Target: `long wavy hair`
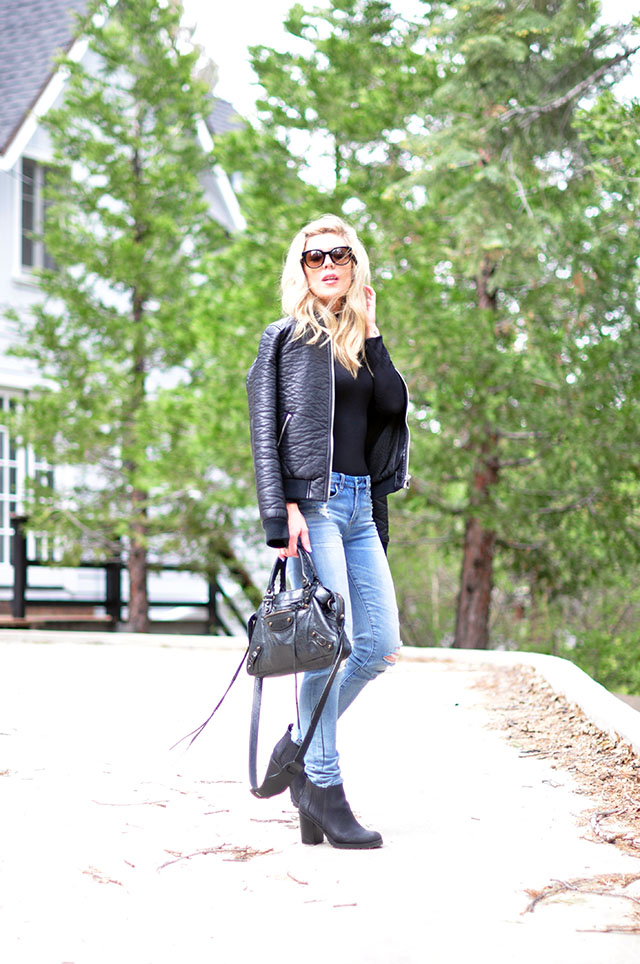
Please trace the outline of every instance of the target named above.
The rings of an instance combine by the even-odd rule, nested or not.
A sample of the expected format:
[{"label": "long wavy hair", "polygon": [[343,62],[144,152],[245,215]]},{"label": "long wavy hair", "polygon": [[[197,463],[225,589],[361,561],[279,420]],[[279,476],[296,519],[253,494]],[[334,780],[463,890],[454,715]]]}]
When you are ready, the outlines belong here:
[{"label": "long wavy hair", "polygon": [[[364,359],[367,308],[364,287],[371,280],[368,256],[354,229],[338,216],[326,214],[306,225],[293,239],[286,258],[281,279],[282,305],[285,313],[294,317],[297,323],[294,337],[307,337],[310,344],[325,338],[331,341],[335,357],[355,378]],[[340,303],[329,308],[311,292],[302,264],[300,260],[308,239],[324,233],[337,234],[351,247],[356,260],[351,262],[352,278],[350,289]]]}]

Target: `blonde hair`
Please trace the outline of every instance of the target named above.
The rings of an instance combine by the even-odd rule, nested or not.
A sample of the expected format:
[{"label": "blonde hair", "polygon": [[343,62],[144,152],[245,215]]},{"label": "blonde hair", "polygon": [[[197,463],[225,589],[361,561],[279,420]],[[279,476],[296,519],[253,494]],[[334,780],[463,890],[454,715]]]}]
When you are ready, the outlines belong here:
[{"label": "blonde hair", "polygon": [[[355,378],[364,359],[367,308],[364,287],[371,280],[368,256],[354,229],[336,215],[326,214],[306,225],[293,239],[286,258],[281,279],[282,305],[285,313],[294,317],[297,322],[294,338],[308,336],[309,344],[317,343],[324,335],[332,344],[335,357]],[[352,276],[351,285],[337,313],[329,308],[311,292],[301,261],[301,257],[308,239],[324,233],[334,233],[345,239],[346,244],[351,247],[356,260],[351,262]]]}]

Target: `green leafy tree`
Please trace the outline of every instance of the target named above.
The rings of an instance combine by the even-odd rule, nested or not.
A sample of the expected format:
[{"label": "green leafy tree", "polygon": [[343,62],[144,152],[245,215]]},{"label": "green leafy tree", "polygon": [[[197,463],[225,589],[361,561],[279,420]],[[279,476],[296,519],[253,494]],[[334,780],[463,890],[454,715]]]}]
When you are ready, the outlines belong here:
[{"label": "green leafy tree", "polygon": [[210,109],[208,85],[197,77],[198,51],[187,42],[180,28],[181,5],[149,0],[121,0],[115,5],[97,3],[85,28],[90,52],[84,63],[64,63],[69,74],[63,106],[48,115],[45,122],[54,148],[54,163],[49,180],[45,242],[56,268],[40,275],[44,299],[24,328],[24,354],[36,360],[53,387],[29,399],[20,427],[29,441],[54,464],[83,467],[78,483],[63,492],[36,491],[32,507],[33,526],[53,528],[76,553],[93,548],[101,555],[118,543],[126,554],[130,582],[129,624],[134,631],[146,630],[148,551],[161,534],[177,529],[189,543],[190,533],[202,532],[206,490],[230,487],[222,470],[215,481],[197,448],[191,417],[195,404],[186,387],[195,379],[194,356],[207,296],[205,256],[225,241],[224,232],[211,219],[199,176],[213,164],[198,137],[199,125]]},{"label": "green leafy tree", "polygon": [[635,311],[639,277],[632,257],[620,255],[634,246],[639,224],[638,178],[640,159],[636,137],[639,112],[638,104],[622,105],[608,92],[576,118],[580,133],[588,148],[590,177],[599,183],[600,199],[588,209],[594,228],[587,240],[592,261],[588,266],[592,284],[603,288],[600,301],[591,294],[581,307],[581,330],[572,362],[578,380],[589,387],[574,397],[575,409],[572,421],[573,453],[556,472],[577,473],[583,480],[583,489],[569,511],[545,514],[545,540],[523,567],[523,583],[531,582],[529,619],[514,627],[498,625],[498,632],[509,633],[523,645],[571,657],[607,687],[638,692],[638,603],[637,566],[640,543],[638,437],[638,399],[640,395],[640,328]]},{"label": "green leafy tree", "polygon": [[[324,11],[292,8],[287,29],[305,44],[299,54],[256,48],[253,64],[266,91],[261,112],[262,146],[260,176],[247,175],[247,198],[253,211],[244,245],[272,240],[283,246],[310,209],[344,211],[356,225],[371,250],[383,330],[408,381],[413,404],[412,490],[396,516],[406,540],[423,531],[426,545],[412,545],[417,556],[444,542],[448,560],[458,544],[463,555],[454,635],[457,646],[482,647],[488,644],[490,601],[496,577],[524,581],[536,591],[573,590],[594,578],[617,550],[633,557],[623,539],[609,540],[612,525],[623,516],[632,530],[633,481],[608,454],[629,438],[630,419],[613,385],[633,367],[628,352],[637,317],[636,256],[624,184],[624,165],[602,171],[601,125],[611,130],[599,100],[629,66],[626,30],[598,25],[598,4],[565,0],[537,4],[473,2],[425,5],[424,16],[411,22],[378,0],[336,0]],[[263,288],[245,269],[238,298],[260,305]],[[315,196],[290,178],[319,179]],[[322,158],[329,175],[314,175]],[[419,562],[405,574],[414,582]],[[402,546],[396,566],[406,569]]]}]

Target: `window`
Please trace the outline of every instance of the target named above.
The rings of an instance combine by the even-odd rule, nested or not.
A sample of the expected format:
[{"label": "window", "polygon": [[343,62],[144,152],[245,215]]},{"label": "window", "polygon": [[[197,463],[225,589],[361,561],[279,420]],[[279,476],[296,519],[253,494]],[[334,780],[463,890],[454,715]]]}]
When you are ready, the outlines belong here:
[{"label": "window", "polygon": [[[19,454],[5,427],[0,427],[0,564],[10,562],[10,541],[12,530],[10,516],[17,511],[19,494]],[[0,396],[0,411],[7,411],[15,404],[14,400],[4,396]]]},{"label": "window", "polygon": [[22,158],[21,232],[21,265],[24,270],[29,271],[35,268],[54,268],[54,262],[39,236],[42,232],[46,213],[47,203],[44,198],[44,190],[47,174],[46,167],[29,158]]},{"label": "window", "polygon": [[[37,458],[32,451],[17,447],[6,426],[2,425],[3,413],[12,411],[17,403],[15,398],[0,393],[0,565],[10,563],[10,549],[13,530],[11,515],[21,511],[27,476],[35,478],[41,483],[53,487],[53,472],[50,465]],[[28,538],[28,558],[45,560],[52,558],[52,547],[47,537],[30,534]]]}]

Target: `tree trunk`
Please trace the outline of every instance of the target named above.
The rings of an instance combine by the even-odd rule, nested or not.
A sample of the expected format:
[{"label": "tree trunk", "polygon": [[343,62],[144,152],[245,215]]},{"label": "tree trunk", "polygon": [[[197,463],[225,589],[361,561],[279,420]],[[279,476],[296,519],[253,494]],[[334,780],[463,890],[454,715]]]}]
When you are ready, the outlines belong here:
[{"label": "tree trunk", "polygon": [[[487,649],[489,642],[489,623],[493,577],[493,559],[495,544],[495,533],[485,528],[473,512],[489,500],[491,487],[498,481],[499,465],[496,452],[497,438],[488,430],[480,447],[470,502],[471,513],[466,524],[460,588],[457,605],[454,647],[470,649]],[[478,308],[496,311],[496,294],[489,290],[490,279],[494,270],[489,258],[485,257],[476,280]]]},{"label": "tree trunk", "polygon": [[[466,523],[465,538],[460,587],[457,607],[455,636],[453,646],[457,648],[487,649],[489,641],[489,621],[493,575],[493,559],[495,543],[495,533],[485,528],[476,515],[471,514]],[[491,487],[498,482],[499,465],[496,453],[497,438],[488,432],[480,448],[477,468],[474,474],[473,487],[470,503],[472,513],[488,501]]]},{"label": "tree trunk", "polygon": [[[132,293],[133,320],[134,326],[134,362],[132,372],[132,383],[130,429],[130,443],[133,456],[126,459],[125,466],[133,483],[131,499],[132,516],[129,545],[129,610],[128,627],[133,633],[148,633],[147,544],[148,529],[147,522],[147,493],[139,489],[135,484],[139,455],[139,444],[136,416],[143,408],[145,400],[146,351],[144,325],[144,296],[135,288]],[[136,240],[141,241],[144,236],[144,227],[136,224]],[[135,170],[138,174],[136,154]]]},{"label": "tree trunk", "polygon": [[[465,537],[460,588],[457,606],[454,648],[487,649],[489,641],[489,621],[493,576],[493,559],[496,533],[486,528],[474,513],[466,522]],[[491,434],[487,434],[479,453],[478,466],[474,474],[471,502],[471,511],[478,508],[489,499],[491,487],[498,481],[498,461],[494,451],[498,440]]]},{"label": "tree trunk", "polygon": [[128,563],[129,589],[128,627],[131,632],[144,633],[149,631],[148,612],[147,566],[146,529],[146,511],[144,507],[145,493],[138,491],[134,491],[133,496],[134,507],[138,506],[139,520],[133,524]]},{"label": "tree trunk", "polygon": [[495,534],[483,528],[478,518],[470,518],[466,525],[465,540],[460,589],[457,606],[455,636],[453,645],[457,648],[480,649],[488,649],[489,635],[489,620],[492,584],[492,574]]}]

